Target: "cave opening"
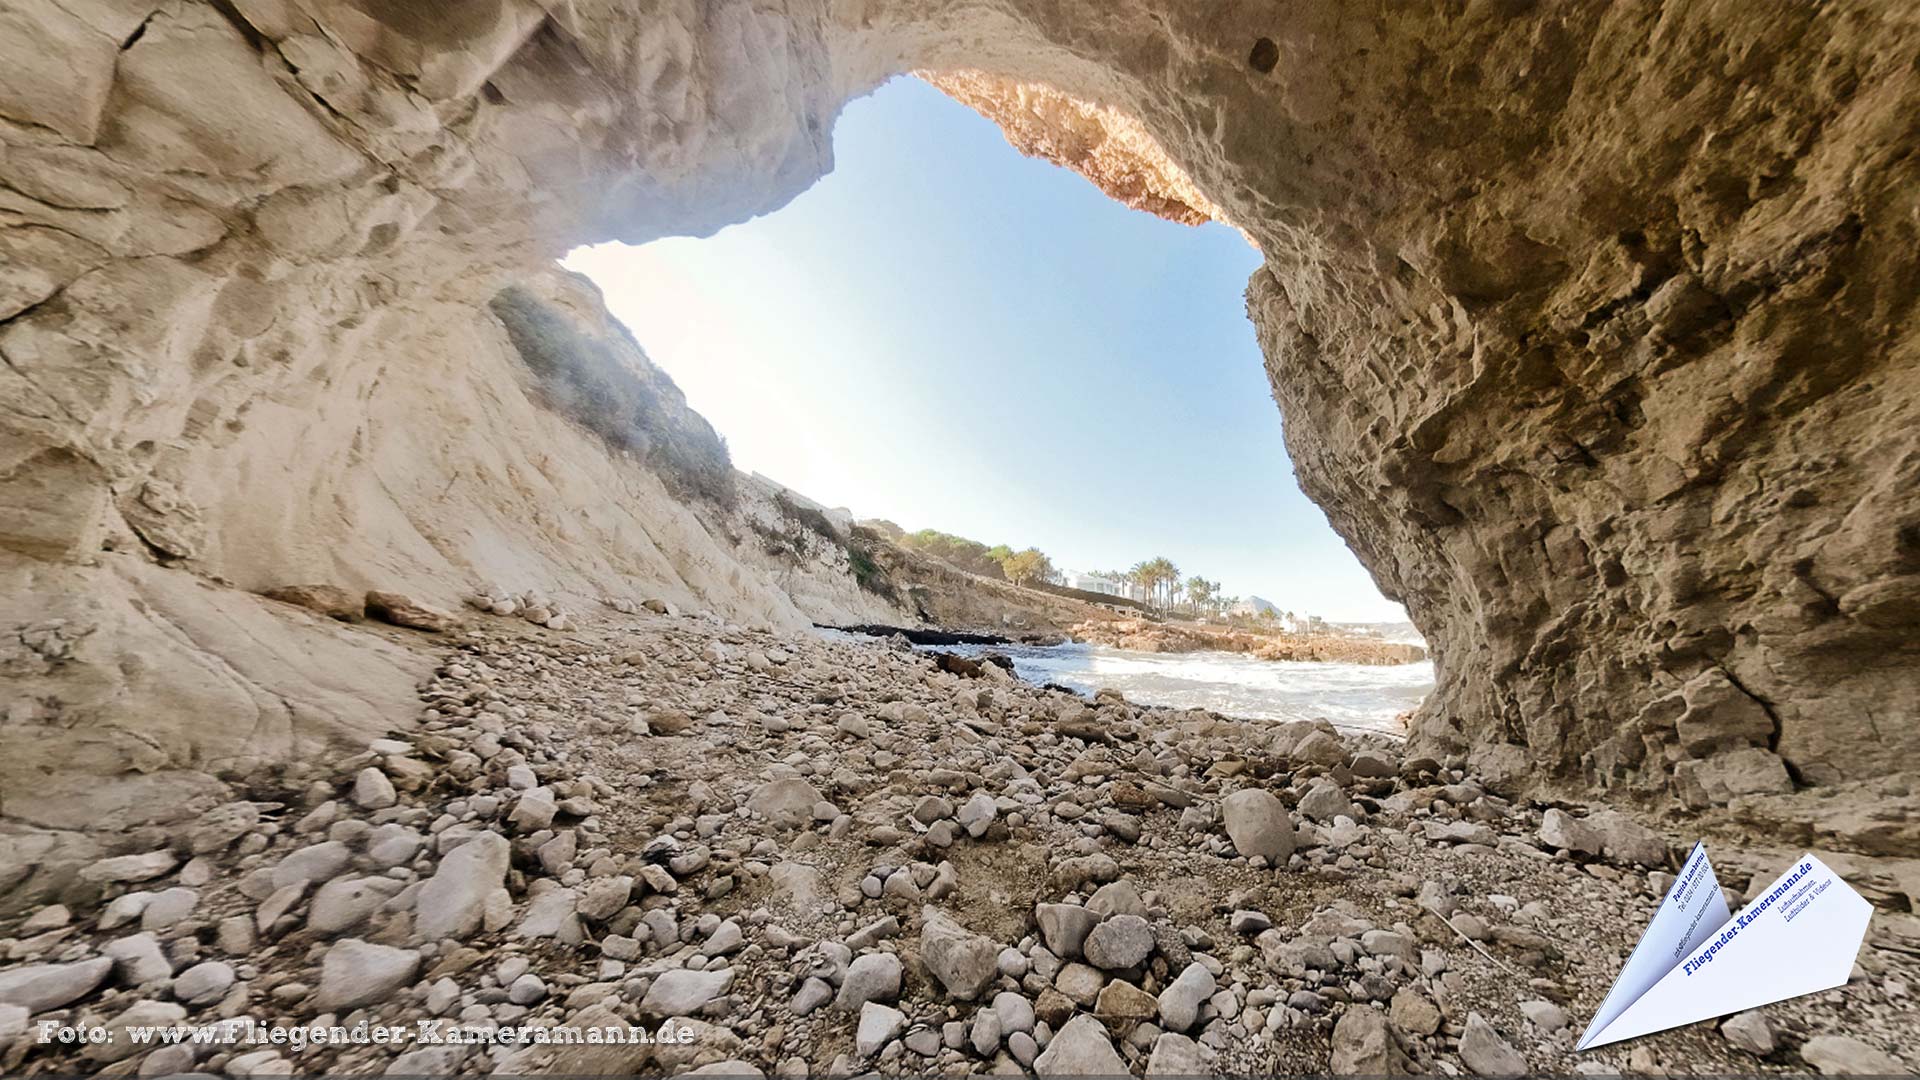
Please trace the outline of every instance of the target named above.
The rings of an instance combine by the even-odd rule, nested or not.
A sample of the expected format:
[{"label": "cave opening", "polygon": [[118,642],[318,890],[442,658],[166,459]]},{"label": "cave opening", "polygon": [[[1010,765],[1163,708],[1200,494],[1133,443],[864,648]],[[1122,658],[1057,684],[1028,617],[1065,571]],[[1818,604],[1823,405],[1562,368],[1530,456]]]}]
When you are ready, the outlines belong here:
[{"label": "cave opening", "polygon": [[1185,560],[1294,609],[1341,621],[1403,621],[1403,608],[1384,599],[1317,508],[1298,491],[1241,293],[1261,257],[1175,169],[1173,184],[1132,178],[1120,193],[1128,208],[1070,171],[1016,152],[1000,129],[964,105],[981,87],[960,77],[898,78],[849,105],[835,126],[836,168],[786,207],[703,238],[667,238],[634,248],[616,242],[575,249],[563,264],[599,284],[609,308],[727,441],[735,464],[856,514],[1055,551],[1062,568],[1106,569],[1156,551],[1193,551]]},{"label": "cave opening", "polygon": [[[1402,607],[1385,597],[1295,480],[1243,292],[1262,255],[1127,116],[1036,85],[1021,87],[1019,116],[993,115],[1005,85],[977,72],[897,78],[849,104],[834,125],[834,169],[783,208],[706,236],[580,247],[562,264],[597,283],[610,310],[723,439],[731,465],[899,539],[1039,554],[1055,583],[1134,592],[1127,569],[1166,556],[1180,572],[1167,586],[1186,615],[1225,623],[1239,609],[1284,628],[1338,630],[1418,641]],[[1386,677],[1370,719],[1389,726],[1432,686],[1430,664]],[[1339,709],[1261,677],[1269,696],[1288,698],[1287,716]]]}]

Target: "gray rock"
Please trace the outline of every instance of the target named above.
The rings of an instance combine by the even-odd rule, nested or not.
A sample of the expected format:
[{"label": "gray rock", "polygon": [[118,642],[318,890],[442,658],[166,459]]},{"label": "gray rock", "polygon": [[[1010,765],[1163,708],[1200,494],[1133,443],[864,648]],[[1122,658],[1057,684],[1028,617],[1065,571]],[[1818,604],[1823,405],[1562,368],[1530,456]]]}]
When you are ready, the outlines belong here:
[{"label": "gray rock", "polygon": [[1211,1070],[1199,1045],[1185,1035],[1169,1032],[1164,1032],[1155,1037],[1144,1075],[1151,1077],[1200,1077],[1210,1075]]},{"label": "gray rock", "polygon": [[1272,927],[1272,921],[1267,915],[1261,912],[1242,909],[1233,911],[1230,917],[1229,926],[1234,933],[1246,936],[1255,936]]},{"label": "gray rock", "polygon": [[286,916],[305,894],[308,887],[307,882],[297,882],[276,891],[260,904],[255,913],[256,926],[263,932],[275,926],[282,918]]},{"label": "gray rock", "polygon": [[1297,809],[1304,817],[1317,822],[1330,822],[1340,815],[1355,819],[1359,816],[1352,803],[1341,786],[1324,779],[1316,781],[1299,801]]},{"label": "gray rock", "polygon": [[1039,1054],[1040,1049],[1034,1035],[1028,1032],[1013,1032],[1007,1038],[1007,1050],[1018,1064],[1026,1068],[1032,1068]]},{"label": "gray rock", "polygon": [[1695,809],[1724,804],[1741,795],[1788,793],[1793,790],[1793,783],[1783,760],[1776,754],[1762,747],[1753,746],[1716,753],[1703,760],[1685,760],[1676,764],[1674,770],[1674,787],[1684,804]]},{"label": "gray rock", "polygon": [[1808,1040],[1800,1049],[1800,1056],[1809,1065],[1824,1075],[1903,1075],[1912,1072],[1903,1063],[1885,1052],[1859,1039],[1847,1036],[1821,1035]]},{"label": "gray rock", "polygon": [[1568,1023],[1568,1018],[1564,1010],[1558,1005],[1546,1000],[1531,1000],[1519,1003],[1519,1009],[1526,1018],[1542,1031],[1550,1033],[1566,1027]]},{"label": "gray rock", "polygon": [[758,1067],[747,1061],[736,1059],[716,1062],[696,1067],[679,1075],[687,1078],[702,1077],[714,1080],[758,1080],[765,1075]]},{"label": "gray rock", "polygon": [[195,856],[222,852],[243,835],[257,826],[259,819],[258,809],[252,802],[238,801],[219,806],[201,815],[189,835],[189,849]]},{"label": "gray rock", "polygon": [[1365,778],[1385,778],[1398,775],[1401,760],[1381,750],[1365,749],[1354,752],[1349,767],[1354,776]]},{"label": "gray rock", "polygon": [[364,809],[377,810],[394,806],[397,801],[397,794],[390,779],[377,767],[367,766],[356,775],[352,796],[354,803]]},{"label": "gray rock", "polygon": [[510,845],[502,835],[485,830],[444,855],[435,874],[422,885],[415,897],[414,939],[424,942],[466,938],[480,928],[491,894],[503,888],[510,859]]},{"label": "gray rock", "polygon": [[856,1051],[862,1058],[872,1058],[904,1029],[906,1017],[900,1010],[877,1002],[869,1001],[862,1006],[856,1030]]},{"label": "gray rock", "polygon": [[163,951],[157,938],[152,933],[142,933],[111,941],[102,947],[102,953],[112,959],[116,980],[122,985],[136,987],[171,978],[173,971],[172,964]]},{"label": "gray rock", "polygon": [[1278,929],[1263,932],[1255,938],[1269,966],[1279,973],[1297,976],[1303,975],[1307,970],[1332,971],[1339,966],[1338,961],[1324,940],[1307,937],[1291,938]]},{"label": "gray rock", "polygon": [[1089,1076],[1122,1077],[1130,1074],[1130,1069],[1114,1047],[1103,1024],[1092,1016],[1081,1014],[1072,1018],[1053,1037],[1045,1049],[1034,1061],[1034,1072],[1040,1076]]},{"label": "gray rock", "polygon": [[956,812],[956,820],[969,836],[976,838],[983,836],[997,816],[997,806],[993,798],[983,791],[976,791]]},{"label": "gray rock", "polygon": [[834,998],[833,987],[823,979],[816,977],[808,977],[803,982],[789,1004],[790,1011],[797,1016],[807,1016]]},{"label": "gray rock", "polygon": [[396,1056],[384,1071],[383,1075],[395,1077],[416,1077],[453,1075],[458,1072],[462,1062],[472,1053],[472,1047],[465,1045],[434,1045],[406,1052]]},{"label": "gray rock", "polygon": [[1733,1015],[1721,1023],[1720,1029],[1724,1037],[1735,1047],[1753,1055],[1763,1057],[1773,1052],[1775,1048],[1775,1041],[1770,1027],[1763,1015],[1757,1010],[1749,1010]]},{"label": "gray rock", "polygon": [[702,955],[712,958],[732,955],[742,949],[746,943],[743,929],[736,920],[730,919],[721,923],[708,938],[701,948]]},{"label": "gray rock", "polygon": [[1001,975],[1017,980],[1023,978],[1032,966],[1027,957],[1016,948],[1006,947],[1001,950],[997,958],[997,968]]},{"label": "gray rock", "polygon": [[29,1014],[35,1014],[66,1005],[80,999],[100,986],[114,969],[114,961],[106,956],[93,959],[61,964],[38,964],[0,970],[0,1005],[13,1005],[25,1008]]},{"label": "gray rock", "polygon": [[542,869],[552,876],[561,876],[572,864],[578,852],[578,838],[575,830],[564,829],[557,832],[552,838],[541,844],[536,853]]},{"label": "gray rock", "polygon": [[779,905],[801,916],[817,916],[837,909],[838,905],[833,898],[824,876],[817,868],[800,863],[788,861],[774,864],[768,872],[767,879],[771,888],[771,899]]},{"label": "gray rock", "polygon": [[584,888],[577,905],[577,912],[583,917],[594,922],[604,922],[626,907],[632,895],[633,881],[628,875],[591,879]]},{"label": "gray rock", "polygon": [[903,1041],[909,1051],[921,1057],[932,1057],[938,1054],[942,1045],[940,1033],[931,1027],[917,1027],[907,1033]]},{"label": "gray rock", "polygon": [[338,841],[325,841],[296,850],[285,857],[274,868],[271,879],[273,889],[277,891],[291,886],[331,880],[347,869],[352,860],[352,851],[346,844]]},{"label": "gray rock", "polygon": [[1000,945],[987,937],[970,932],[934,908],[924,908],[921,938],[921,958],[929,973],[954,997],[963,1001],[973,1000],[995,979]]},{"label": "gray rock", "polygon": [[520,922],[513,932],[515,936],[527,939],[554,938],[564,943],[580,941],[583,936],[577,911],[578,894],[571,888],[551,888],[533,895]]},{"label": "gray rock", "polygon": [[1112,857],[1103,853],[1098,852],[1088,855],[1062,859],[1054,865],[1051,879],[1056,888],[1063,890],[1075,890],[1088,883],[1101,884],[1117,880],[1120,875],[1119,865]]},{"label": "gray rock", "polygon": [[1041,904],[1035,908],[1036,920],[1048,950],[1063,958],[1072,959],[1082,957],[1085,939],[1099,920],[1099,916],[1083,907],[1067,904]]},{"label": "gray rock", "polygon": [[902,983],[903,967],[899,957],[888,953],[869,953],[855,958],[847,968],[836,999],[836,1007],[848,1011],[857,1011],[870,1001],[890,1003],[898,999]]},{"label": "gray rock", "polygon": [[1679,692],[1685,708],[1674,724],[1680,743],[1691,757],[1704,757],[1716,750],[1743,747],[1765,742],[1774,732],[1774,720],[1757,700],[1736,686],[1722,669],[1712,668],[1693,678]]},{"label": "gray rock", "polygon": [[1492,828],[1481,823],[1461,820],[1437,821],[1422,822],[1422,832],[1429,841],[1437,843],[1472,843],[1491,847],[1497,843],[1498,836]]},{"label": "gray rock", "polygon": [[1459,1057],[1468,1069],[1481,1076],[1517,1076],[1529,1072],[1526,1059],[1503,1039],[1495,1029],[1475,1011],[1469,1014],[1459,1044]]},{"label": "gray rock", "polygon": [[147,881],[171,871],[180,861],[170,850],[161,849],[145,853],[126,855],[104,859],[91,864],[78,872],[81,879],[90,883],[105,884]]},{"label": "gray rock", "polygon": [[1284,805],[1268,791],[1254,788],[1243,788],[1227,796],[1221,803],[1226,830],[1235,848],[1241,855],[1249,858],[1260,857],[1275,865],[1284,864],[1294,850],[1295,838],[1293,823]]},{"label": "gray rock", "polygon": [[546,787],[537,787],[523,792],[516,802],[508,818],[508,826],[520,834],[531,834],[550,827],[558,811],[558,807],[551,789]]},{"label": "gray rock", "polygon": [[1380,929],[1371,929],[1363,932],[1360,939],[1362,947],[1370,956],[1397,956],[1411,964],[1416,961],[1417,955],[1414,942],[1402,934],[1392,931]]},{"label": "gray rock", "polygon": [[1210,970],[1200,963],[1189,963],[1158,996],[1161,1027],[1171,1032],[1187,1032],[1197,1020],[1201,1007],[1217,990],[1216,982]]},{"label": "gray rock", "polygon": [[30,1014],[26,1008],[11,1004],[0,1004],[0,1050],[4,1050],[14,1039],[28,1032]]},{"label": "gray rock", "polygon": [[697,971],[677,968],[663,973],[654,979],[640,1005],[641,1012],[654,1016],[671,1018],[691,1016],[726,991],[733,981],[734,973],[730,967]]},{"label": "gray rock", "polygon": [[1538,834],[1540,841],[1551,847],[1597,856],[1603,854],[1601,835],[1584,821],[1558,808],[1549,808],[1544,812]]},{"label": "gray rock", "polygon": [[196,965],[182,972],[174,981],[172,989],[176,998],[189,1004],[208,1004],[221,998],[233,985],[236,980],[236,973],[229,964],[219,961],[208,961]]},{"label": "gray rock", "polygon": [[995,995],[992,1001],[992,1007],[999,1016],[1003,1030],[1009,1033],[1034,1031],[1035,1015],[1032,1003],[1022,995],[1008,990]]},{"label": "gray rock", "polygon": [[1333,733],[1316,729],[1306,734],[1293,748],[1289,756],[1295,760],[1331,767],[1346,764],[1348,751],[1342,739]]},{"label": "gray rock", "polygon": [[1102,918],[1118,915],[1134,915],[1144,917],[1148,914],[1148,909],[1133,882],[1122,880],[1103,885],[1087,899],[1086,910]]},{"label": "gray rock", "polygon": [[343,1011],[388,1000],[413,981],[419,970],[421,959],[417,952],[353,939],[344,939],[333,945],[322,959],[320,980],[314,1003],[317,1012]]},{"label": "gray rock", "polygon": [[748,810],[783,827],[794,828],[806,826],[812,822],[814,805],[824,800],[824,796],[811,784],[800,778],[788,778],[767,783],[754,791],[747,803]]},{"label": "gray rock", "polygon": [[400,890],[402,884],[391,879],[379,878],[339,878],[324,884],[316,893],[309,909],[306,926],[310,931],[325,936],[334,936],[363,925]]},{"label": "gray rock", "polygon": [[976,1012],[969,1034],[969,1040],[976,1052],[983,1057],[990,1057],[999,1049],[1003,1039],[1004,1029],[998,1013],[990,1008],[983,1008]]},{"label": "gray rock", "polygon": [[1077,962],[1072,962],[1063,967],[1054,979],[1055,988],[1075,1003],[1085,1007],[1092,1007],[1108,980],[1102,972],[1088,964]]},{"label": "gray rock", "polygon": [[266,1049],[236,1055],[227,1062],[226,1074],[239,1080],[251,1080],[256,1077],[274,1077],[292,1075],[292,1063],[288,1061],[276,1050]]},{"label": "gray rock", "polygon": [[97,928],[102,931],[116,929],[139,918],[155,894],[148,891],[135,891],[124,894],[109,902],[97,921]]},{"label": "gray rock", "polygon": [[955,811],[950,801],[937,795],[927,795],[919,800],[912,812],[913,818],[923,824],[930,825],[942,819],[953,817]]},{"label": "gray rock", "polygon": [[1387,1018],[1375,1009],[1356,1006],[1346,1010],[1332,1031],[1329,1071],[1334,1075],[1383,1077],[1395,1074],[1395,1049]]},{"label": "gray rock", "polygon": [[1432,1035],[1440,1028],[1441,1017],[1437,1008],[1429,997],[1417,987],[1407,986],[1399,989],[1391,1000],[1389,1015],[1393,1023],[1405,1031],[1417,1035]]},{"label": "gray rock", "polygon": [[1603,852],[1610,859],[1617,862],[1650,866],[1661,866],[1667,862],[1667,844],[1662,837],[1619,810],[1605,809],[1590,814],[1585,820],[1587,825],[1599,835]]},{"label": "gray rock", "polygon": [[424,839],[417,831],[396,823],[388,823],[376,827],[367,839],[367,853],[375,864],[383,868],[407,865],[416,857],[424,845]]},{"label": "gray rock", "polygon": [[853,950],[867,950],[882,940],[896,936],[900,928],[898,917],[890,914],[873,921],[845,939],[846,945]]},{"label": "gray rock", "polygon": [[104,1026],[111,1034],[111,1039],[90,1044],[82,1055],[89,1061],[107,1063],[122,1061],[144,1051],[146,1047],[131,1036],[129,1029],[173,1026],[185,1020],[187,1012],[182,1006],[168,1002],[144,1000],[134,1002],[123,1011],[107,1021]]},{"label": "gray rock", "polygon": [[513,980],[508,989],[508,999],[514,1005],[529,1006],[535,1004],[545,999],[548,992],[546,984],[538,975],[528,972]]},{"label": "gray rock", "polygon": [[1154,942],[1152,931],[1146,920],[1138,915],[1116,915],[1101,922],[1089,933],[1084,944],[1084,954],[1089,963],[1108,971],[1126,970],[1143,963],[1152,950]]},{"label": "gray rock", "polygon": [[188,917],[198,907],[199,897],[198,891],[188,888],[177,887],[163,890],[153,896],[141,913],[141,929],[149,931],[158,931],[172,927]]}]

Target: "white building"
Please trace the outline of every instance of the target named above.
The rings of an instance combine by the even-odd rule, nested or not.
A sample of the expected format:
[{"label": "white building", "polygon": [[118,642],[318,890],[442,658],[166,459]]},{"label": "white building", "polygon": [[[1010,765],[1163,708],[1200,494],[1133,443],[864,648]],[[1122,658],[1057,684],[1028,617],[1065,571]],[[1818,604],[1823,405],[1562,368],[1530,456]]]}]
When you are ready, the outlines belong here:
[{"label": "white building", "polygon": [[1108,574],[1067,571],[1063,573],[1064,583],[1070,588],[1107,595],[1126,597],[1130,595],[1130,584]]}]

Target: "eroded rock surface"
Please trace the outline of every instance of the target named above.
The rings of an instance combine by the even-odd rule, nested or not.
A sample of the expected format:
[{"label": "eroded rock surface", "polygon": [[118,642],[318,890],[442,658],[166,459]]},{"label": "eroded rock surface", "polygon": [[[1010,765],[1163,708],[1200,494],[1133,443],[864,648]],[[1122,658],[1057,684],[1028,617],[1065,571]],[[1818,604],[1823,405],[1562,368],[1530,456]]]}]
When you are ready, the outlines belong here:
[{"label": "eroded rock surface", "polygon": [[[368,701],[392,701],[420,671],[403,651],[336,665],[366,641],[226,593],[302,583],[397,591],[448,608],[478,579],[590,598],[637,580],[673,602],[793,627],[815,611],[870,606],[838,568],[797,590],[750,532],[735,534],[533,393],[528,368],[487,304],[510,285],[528,290],[592,338],[617,337],[592,291],[551,272],[550,260],[578,242],[704,233],[782,204],[828,169],[833,116],[846,99],[901,71],[990,72],[968,97],[1007,123],[1017,143],[1083,169],[1137,205],[1231,221],[1266,254],[1248,294],[1301,484],[1432,641],[1441,683],[1415,723],[1421,747],[1470,750],[1491,784],[1584,779],[1705,807],[1893,772],[1919,750],[1920,616],[1920,366],[1914,363],[1916,29],[1890,10],[1804,5],[1224,5],[1022,0],[985,10],[932,0],[623,5],[483,0],[422,20],[407,5],[75,2],[12,7],[0,43],[0,617],[28,703],[7,721],[6,787],[50,769],[163,776],[365,733]],[[1699,745],[1678,727],[1702,678],[1750,700],[1764,720]],[[81,745],[59,761],[24,748],[58,727]]]},{"label": "eroded rock surface", "polygon": [[[540,1054],[600,1055],[541,1066],[557,1074],[890,1075],[1097,1071],[1103,1075],[1515,1074],[1596,1070],[1716,1075],[1911,1069],[1911,988],[1920,977],[1915,860],[1826,857],[1880,907],[1846,984],[1736,1017],[1575,1054],[1581,1023],[1601,1004],[1643,914],[1658,906],[1694,830],[1657,830],[1584,806],[1499,797],[1463,766],[1404,754],[1387,735],[1337,735],[1327,723],[1238,719],[943,672],[926,655],[880,641],[787,636],[714,620],[601,612],[561,635],[514,616],[475,615],[463,630],[431,636],[442,648],[404,720],[358,748],[281,763],[209,786],[215,813],[175,805],[157,827],[125,834],[75,878],[35,858],[21,908],[0,907],[0,1072],[69,1077],[111,1057],[126,1075],[523,1075]],[[327,1013],[338,1023],[432,1024],[436,1038],[385,1044],[41,1044],[40,1023],[209,1024],[233,1016],[312,1024]],[[1800,851],[1766,835],[1712,838],[1714,866],[1731,902],[1763,894]],[[623,1046],[507,1039],[504,1032],[672,1020],[693,1030],[691,1042]],[[1262,827],[1286,830],[1286,851],[1247,856],[1238,802],[1269,803]],[[675,734],[635,732],[636,698],[703,718]],[[804,795],[808,812],[771,820],[760,794],[773,784]],[[1302,810],[1331,788],[1344,812],[1322,822]],[[394,800],[358,801],[368,772],[387,778]],[[1337,762],[1365,755],[1390,767],[1365,777]],[[1086,738],[1066,718],[1091,711],[1103,739]]]}]

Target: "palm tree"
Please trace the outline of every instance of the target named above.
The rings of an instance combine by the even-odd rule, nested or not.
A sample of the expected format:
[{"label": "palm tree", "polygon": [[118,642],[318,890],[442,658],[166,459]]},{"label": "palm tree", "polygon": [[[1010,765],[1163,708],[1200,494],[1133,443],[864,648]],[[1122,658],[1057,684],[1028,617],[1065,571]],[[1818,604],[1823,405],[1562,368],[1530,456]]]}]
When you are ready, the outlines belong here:
[{"label": "palm tree", "polygon": [[1165,599],[1165,609],[1170,613],[1174,606],[1180,579],[1178,566],[1165,557],[1158,557],[1154,560],[1157,565],[1159,579],[1163,587]]},{"label": "palm tree", "polygon": [[1194,614],[1199,615],[1203,606],[1207,605],[1213,594],[1213,584],[1201,576],[1195,575],[1187,580],[1185,584],[1185,591],[1191,603]]},{"label": "palm tree", "polygon": [[1141,590],[1141,599],[1151,607],[1152,603],[1152,590],[1156,580],[1156,570],[1149,561],[1143,561],[1135,564],[1124,576]]}]

